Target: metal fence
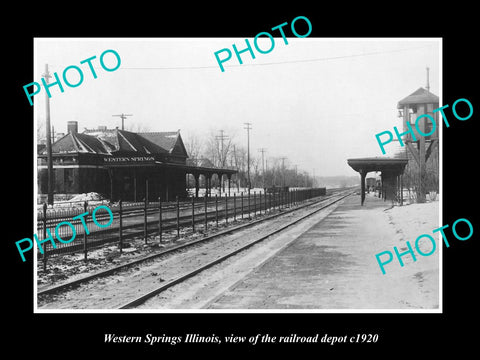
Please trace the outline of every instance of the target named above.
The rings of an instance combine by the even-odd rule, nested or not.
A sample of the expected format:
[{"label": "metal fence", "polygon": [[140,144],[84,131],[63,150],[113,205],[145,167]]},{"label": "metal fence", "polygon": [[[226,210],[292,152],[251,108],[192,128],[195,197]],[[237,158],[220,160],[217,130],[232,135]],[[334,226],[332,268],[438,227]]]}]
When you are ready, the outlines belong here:
[{"label": "metal fence", "polygon": [[180,238],[180,230],[193,232],[206,231],[212,226],[218,226],[221,221],[226,223],[240,219],[251,218],[272,211],[295,205],[309,199],[326,194],[325,188],[313,188],[276,192],[264,194],[255,192],[237,195],[221,197],[217,196],[200,198],[193,198],[180,202],[177,197],[175,202],[147,201],[132,203],[124,203],[120,201],[107,206],[89,205],[86,201],[82,207],[63,209],[47,209],[46,203],[37,216],[37,237],[43,251],[37,250],[38,256],[46,264],[48,257],[55,256],[62,254],[82,252],[87,260],[89,250],[108,244],[117,244],[121,253],[125,240],[142,236],[146,244],[153,235],[157,237],[160,244],[163,240],[162,236],[168,231],[176,232],[176,236]]}]

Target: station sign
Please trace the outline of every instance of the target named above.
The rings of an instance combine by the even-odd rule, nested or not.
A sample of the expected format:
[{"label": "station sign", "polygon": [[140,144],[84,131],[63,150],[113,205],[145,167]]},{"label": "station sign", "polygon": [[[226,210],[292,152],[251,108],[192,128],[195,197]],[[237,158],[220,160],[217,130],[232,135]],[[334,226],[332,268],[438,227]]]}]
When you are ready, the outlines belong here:
[{"label": "station sign", "polygon": [[123,164],[142,163],[150,163],[155,161],[155,157],[153,156],[123,156],[121,157],[104,157],[103,159],[104,163],[111,164]]}]

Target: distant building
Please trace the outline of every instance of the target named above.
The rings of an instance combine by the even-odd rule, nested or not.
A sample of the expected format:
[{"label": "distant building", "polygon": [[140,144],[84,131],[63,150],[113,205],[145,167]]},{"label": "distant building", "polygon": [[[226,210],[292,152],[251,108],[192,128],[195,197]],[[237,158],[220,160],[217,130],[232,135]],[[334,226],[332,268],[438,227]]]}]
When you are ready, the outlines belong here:
[{"label": "distant building", "polygon": [[366,179],[366,186],[367,190],[369,190],[375,187],[376,183],[376,178],[374,177],[369,177],[367,178]]},{"label": "distant building", "polygon": [[[171,132],[146,132],[138,133],[101,126],[97,129],[85,129],[83,133],[78,133],[78,123],[71,120],[68,124],[68,133],[60,138],[52,144],[52,153],[54,176],[54,194],[74,194],[90,192],[98,192],[113,200],[119,199],[137,201],[143,200],[148,192],[148,200],[156,200],[159,196],[164,200],[173,200],[177,195],[181,198],[186,196],[186,174],[192,174],[196,181],[196,195],[198,196],[199,176],[204,175],[208,194],[210,181],[213,174],[220,176],[226,175],[229,180],[236,170],[187,165],[188,155],[179,131]],[[45,148],[40,148],[38,154],[38,194],[47,194],[47,156]]]}]

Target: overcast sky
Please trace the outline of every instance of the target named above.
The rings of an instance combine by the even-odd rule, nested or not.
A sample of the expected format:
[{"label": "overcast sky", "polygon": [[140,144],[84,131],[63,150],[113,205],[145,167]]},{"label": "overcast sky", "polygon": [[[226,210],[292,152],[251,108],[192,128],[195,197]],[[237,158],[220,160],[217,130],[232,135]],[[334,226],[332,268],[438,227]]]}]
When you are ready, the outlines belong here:
[{"label": "overcast sky", "polygon": [[[61,77],[64,68],[70,65],[80,66],[84,71],[84,82],[76,88],[65,87],[62,94],[57,87],[52,88],[51,109],[51,120],[56,132],[66,132],[67,121],[78,120],[79,131],[104,125],[113,128],[121,125],[121,120],[112,114],[133,114],[125,123],[139,125],[152,131],[174,131],[180,129],[184,140],[193,134],[202,137],[222,129],[238,143],[246,147],[247,137],[243,122],[252,122],[250,146],[252,156],[260,156],[258,148],[267,148],[266,157],[287,157],[286,166],[297,165],[299,169],[321,176],[357,174],[346,163],[347,158],[382,155],[374,135],[400,124],[396,110],[397,102],[426,84],[426,66],[430,68],[430,90],[441,97],[441,42],[437,39],[374,39],[288,38],[288,46],[279,38],[275,38],[275,47],[269,54],[260,54],[254,49],[256,58],[252,59],[248,52],[241,54],[244,64],[239,66],[234,54],[230,61],[224,63],[225,72],[220,71],[213,52],[236,45],[240,49],[245,47],[245,38],[164,39],[160,38],[136,39],[54,39],[36,38],[35,42],[34,81],[40,82],[46,64]],[[107,72],[100,67],[98,58],[107,48],[117,51],[122,61],[119,70]],[[43,88],[41,94],[35,96],[36,121],[45,122],[45,96]],[[93,61],[98,78],[94,80],[87,65],[79,62],[95,55],[97,59]],[[268,38],[259,45],[265,49],[269,47]],[[74,71],[70,71],[69,78],[74,83]],[[104,58],[114,64],[112,55]]]}]

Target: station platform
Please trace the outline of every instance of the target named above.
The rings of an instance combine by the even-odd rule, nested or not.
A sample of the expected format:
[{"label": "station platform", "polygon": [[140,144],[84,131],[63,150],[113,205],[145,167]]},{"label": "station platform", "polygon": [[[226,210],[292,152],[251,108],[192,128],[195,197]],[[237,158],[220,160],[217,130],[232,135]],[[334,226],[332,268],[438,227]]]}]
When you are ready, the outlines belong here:
[{"label": "station platform", "polygon": [[360,195],[354,195],[342,200],[334,211],[319,221],[287,246],[231,287],[213,303],[209,304],[210,309],[331,309],[386,311],[418,309],[439,312],[439,251],[428,257],[418,256],[415,263],[409,254],[403,257],[405,265],[401,267],[396,258],[389,264],[385,266],[386,274],[382,274],[374,254],[387,250],[392,252],[395,245],[401,251],[407,250],[405,243],[408,239],[413,246],[416,237],[411,238],[412,234],[430,234],[435,227],[435,214],[428,213],[424,218],[419,213],[431,211],[433,205],[415,204],[391,209],[391,203],[367,194],[364,206],[360,206]]}]

